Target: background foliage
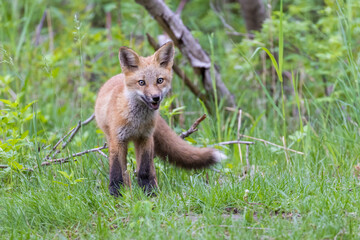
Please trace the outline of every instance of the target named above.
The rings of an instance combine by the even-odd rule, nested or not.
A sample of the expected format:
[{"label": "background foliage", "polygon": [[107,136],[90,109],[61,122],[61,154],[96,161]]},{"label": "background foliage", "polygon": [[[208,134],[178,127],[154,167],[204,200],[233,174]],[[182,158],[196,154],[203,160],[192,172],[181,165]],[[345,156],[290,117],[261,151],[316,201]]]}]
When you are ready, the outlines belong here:
[{"label": "background foliage", "polygon": [[[157,161],[156,166],[161,190],[158,197],[148,199],[134,183],[132,190],[124,190],[124,197],[116,200],[110,197],[107,191],[108,162],[99,155],[91,154],[70,163],[38,168],[33,172],[23,171],[40,164],[54,143],[79,121],[91,116],[98,88],[110,77],[120,72],[117,54],[119,46],[128,46],[145,56],[154,52],[146,40],[146,32],[156,37],[164,32],[143,8],[132,1],[111,1],[103,0],[81,1],[14,1],[0,0],[0,164],[11,166],[0,170],[0,236],[18,238],[117,238],[121,237],[140,238],[184,238],[234,238],[239,235],[257,238],[308,238],[359,237],[359,131],[360,113],[359,98],[360,2],[353,0],[283,1],[283,13],[281,18],[280,1],[268,1],[269,17],[263,25],[262,31],[255,33],[254,39],[249,39],[243,34],[233,35],[224,27],[219,15],[239,33],[247,33],[238,2],[212,1],[220,11],[216,13],[206,0],[189,1],[182,13],[184,23],[207,51],[220,68],[223,80],[235,97],[237,104],[243,111],[241,133],[283,145],[282,136],[288,147],[304,152],[304,156],[289,153],[258,143],[250,148],[251,169],[245,177],[237,146],[222,149],[229,158],[216,167],[220,172],[208,170],[198,172],[181,170]],[[178,77],[174,75],[173,96],[162,107],[163,114],[178,132],[186,128],[205,111],[200,102],[187,89]],[[203,146],[237,138],[237,112],[230,111],[222,106],[220,115],[210,117],[201,124],[200,131],[187,139],[194,144]],[[62,151],[63,157],[75,152],[103,145],[104,138],[93,122],[83,128],[67,148]],[[192,80],[201,86],[199,80],[178,50],[175,60]],[[274,64],[263,49],[267,49],[274,56],[282,70],[282,84],[273,68]],[[129,148],[129,170],[133,171],[135,163],[133,146]],[[185,107],[180,115],[169,114],[171,102],[175,107]],[[166,1],[169,7],[175,11],[180,1]],[[42,27],[38,27],[45,10],[47,14]],[[106,27],[106,16],[111,17],[111,27]],[[251,205],[247,201],[262,204]]]}]

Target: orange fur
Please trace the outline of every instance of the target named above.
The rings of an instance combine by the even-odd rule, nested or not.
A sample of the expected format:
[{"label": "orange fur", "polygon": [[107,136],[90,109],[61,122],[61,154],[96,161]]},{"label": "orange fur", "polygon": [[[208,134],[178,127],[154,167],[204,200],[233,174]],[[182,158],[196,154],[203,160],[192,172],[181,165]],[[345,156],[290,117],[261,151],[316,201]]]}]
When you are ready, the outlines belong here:
[{"label": "orange fur", "polygon": [[217,150],[205,148],[197,148],[190,145],[177,136],[160,116],[158,112],[159,105],[171,87],[174,48],[173,43],[169,42],[163,46],[150,57],[141,57],[129,48],[121,47],[119,53],[119,59],[123,73],[113,77],[102,86],[98,94],[95,107],[95,115],[98,126],[102,129],[106,136],[109,147],[110,175],[109,189],[111,194],[118,196],[118,190],[122,184],[130,186],[130,179],[127,171],[127,149],[129,141],[134,141],[136,151],[138,184],[147,192],[156,187],[157,183],[153,159],[156,153],[162,159],[167,159],[178,166],[186,168],[199,168],[206,167],[220,160]]}]

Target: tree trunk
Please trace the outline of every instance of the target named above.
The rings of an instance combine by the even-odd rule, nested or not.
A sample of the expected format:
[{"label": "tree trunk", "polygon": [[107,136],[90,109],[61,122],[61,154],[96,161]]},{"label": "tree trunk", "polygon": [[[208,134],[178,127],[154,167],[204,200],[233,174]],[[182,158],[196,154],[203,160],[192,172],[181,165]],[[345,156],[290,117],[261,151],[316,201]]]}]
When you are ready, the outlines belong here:
[{"label": "tree trunk", "polygon": [[246,27],[249,34],[253,31],[257,31],[261,30],[263,22],[264,22],[267,17],[267,15],[263,0],[238,0],[241,6],[246,25]]},{"label": "tree trunk", "polygon": [[[211,60],[207,53],[202,48],[198,41],[196,40],[177,14],[173,13],[163,1],[159,0],[134,0],[139,4],[143,6],[154,18],[161,26],[173,41],[175,45],[179,48],[182,53],[186,57],[197,74],[201,75],[202,82],[207,93],[214,97],[211,76]],[[214,67],[216,88],[217,89],[218,99],[225,99],[225,106],[235,107],[235,102],[233,96],[222,81],[221,76],[217,68]]]}]

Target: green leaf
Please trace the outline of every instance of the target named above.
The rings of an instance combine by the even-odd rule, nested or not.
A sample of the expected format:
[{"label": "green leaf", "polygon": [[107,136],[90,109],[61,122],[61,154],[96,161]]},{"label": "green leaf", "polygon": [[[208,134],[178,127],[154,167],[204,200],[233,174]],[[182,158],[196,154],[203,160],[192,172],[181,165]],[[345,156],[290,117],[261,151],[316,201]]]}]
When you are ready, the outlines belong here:
[{"label": "green leaf", "polygon": [[87,178],[81,178],[77,179],[73,182],[77,182],[75,183],[79,182],[82,182]]},{"label": "green leaf", "polygon": [[68,184],[57,181],[53,180],[53,182],[61,185],[68,186],[70,186]]},{"label": "green leaf", "polygon": [[12,161],[10,164],[13,169],[18,170],[22,170],[24,168],[23,165],[22,165],[15,161]]},{"label": "green leaf", "polygon": [[27,130],[21,135],[20,139],[23,140],[24,138],[28,136],[29,131]]},{"label": "green leaf", "polygon": [[60,171],[58,170],[59,173],[63,175],[66,179],[70,180],[70,176],[65,172],[64,171]]},{"label": "green leaf", "polygon": [[28,104],[23,108],[20,110],[22,114],[23,113],[29,108],[29,107],[33,105],[36,101],[34,101]]},{"label": "green leaf", "polygon": [[29,120],[33,119],[34,114],[32,113],[28,115],[24,120],[24,122]]},{"label": "green leaf", "polygon": [[11,106],[12,104],[12,102],[8,100],[4,99],[0,99],[0,101],[6,104],[7,105]]},{"label": "green leaf", "polygon": [[191,137],[187,137],[184,139],[194,144],[198,143],[197,142],[196,140]]}]

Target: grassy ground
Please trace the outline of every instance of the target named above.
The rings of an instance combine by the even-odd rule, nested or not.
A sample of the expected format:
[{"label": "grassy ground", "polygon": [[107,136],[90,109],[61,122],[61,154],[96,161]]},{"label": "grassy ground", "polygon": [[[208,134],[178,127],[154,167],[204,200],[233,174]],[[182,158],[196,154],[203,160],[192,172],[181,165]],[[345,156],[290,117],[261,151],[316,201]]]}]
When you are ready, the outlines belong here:
[{"label": "grassy ground", "polygon": [[[143,38],[146,32],[156,35],[163,32],[141,7],[131,1],[122,1],[116,4],[102,1],[89,5],[85,0],[63,5],[61,1],[32,1],[16,2],[0,1],[0,45],[1,49],[0,82],[0,164],[11,166],[0,170],[0,238],[5,239],[195,239],[301,239],[360,238],[359,156],[359,78],[359,45],[360,33],[358,29],[360,5],[356,2],[329,1],[321,6],[311,1],[306,3],[314,9],[284,1],[284,17],[278,13],[279,5],[275,5],[271,20],[265,24],[263,32],[256,35],[253,41],[227,35],[218,17],[202,7],[208,1],[191,1],[183,13],[183,18],[200,42],[211,54],[221,68],[223,80],[234,94],[243,111],[240,133],[283,145],[283,136],[288,147],[305,153],[301,155],[258,142],[250,147],[250,168],[244,175],[245,163],[241,162],[237,146],[218,147],[229,157],[212,169],[200,171],[186,171],[156,160],[159,189],[156,197],[147,197],[137,185],[133,171],[136,165],[133,145],[129,148],[128,166],[133,182],[132,189],[122,189],[123,197],[115,199],[108,194],[108,160],[95,152],[63,164],[40,167],[31,172],[23,170],[40,164],[51,148],[68,130],[92,114],[97,91],[103,82],[120,71],[116,53],[120,45],[130,46],[143,55],[151,54],[152,50]],[[206,111],[198,100],[188,91],[176,75],[173,82],[174,98],[169,98],[162,108],[162,114],[178,133],[190,126],[192,122]],[[218,115],[210,115],[188,141],[200,147],[237,138],[238,115],[221,106]],[[105,139],[93,122],[82,128],[73,140],[58,156],[64,156],[102,145]],[[232,12],[225,19],[240,31],[245,31],[243,23],[238,21],[238,4],[229,4],[224,11]],[[288,73],[277,77],[270,67],[276,64],[266,57],[264,49],[277,56],[278,69]],[[178,53],[176,60],[196,84],[200,81]],[[177,107],[186,106],[181,115],[173,116],[168,107],[171,102]],[[106,28],[104,12],[111,12],[112,28]],[[40,31],[35,32],[45,10],[48,14]],[[178,4],[168,2],[173,10]],[[331,90],[329,94],[324,93],[324,88]],[[241,154],[245,156],[245,145]]]}]

